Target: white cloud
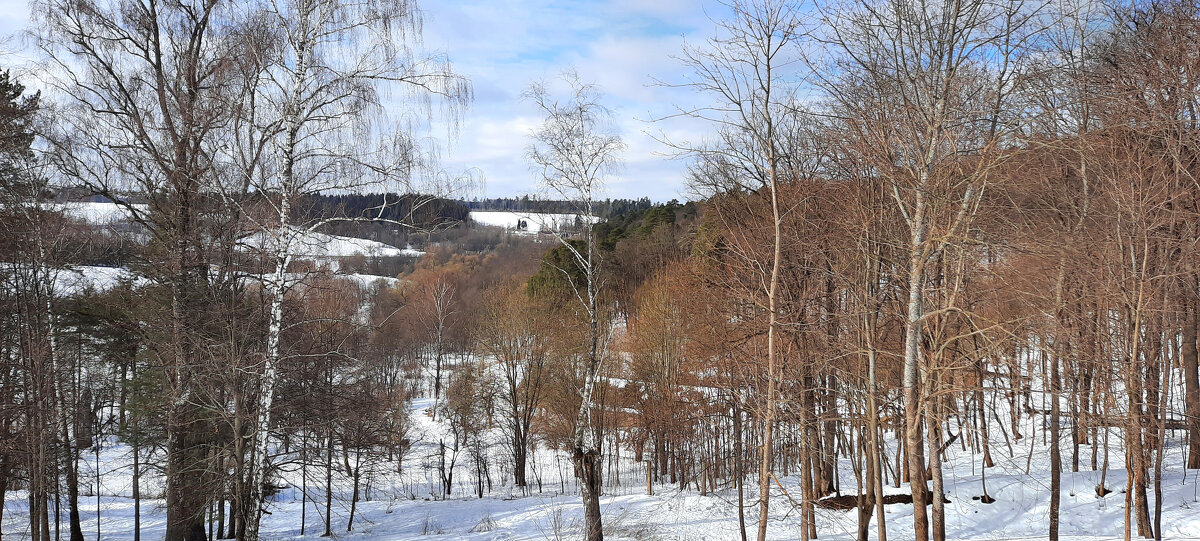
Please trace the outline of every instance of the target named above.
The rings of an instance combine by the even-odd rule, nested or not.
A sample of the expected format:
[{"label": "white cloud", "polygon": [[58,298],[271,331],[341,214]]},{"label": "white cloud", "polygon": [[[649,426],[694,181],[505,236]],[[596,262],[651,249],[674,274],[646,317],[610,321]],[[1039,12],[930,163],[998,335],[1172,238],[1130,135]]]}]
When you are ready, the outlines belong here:
[{"label": "white cloud", "polygon": [[664,133],[671,137],[695,136],[708,126],[684,118],[649,124],[645,121],[671,115],[677,104],[686,105],[696,98],[690,90],[655,85],[654,80],[679,81],[684,67],[674,58],[681,52],[685,34],[691,41],[701,41],[712,27],[705,10],[716,4],[699,0],[668,0],[662,1],[614,0],[575,2],[499,0],[472,0],[426,6],[426,46],[447,52],[458,70],[472,79],[477,97],[464,123],[461,139],[449,149],[444,163],[451,169],[479,168],[487,179],[488,196],[509,196],[536,192],[536,185],[522,157],[529,133],[540,118],[519,95],[534,80],[550,79],[572,67],[585,79],[597,83],[605,93],[607,105],[613,109],[617,126],[628,146],[623,170],[611,180],[608,196],[665,200],[682,196],[686,162],[666,156],[671,150],[646,133]]}]

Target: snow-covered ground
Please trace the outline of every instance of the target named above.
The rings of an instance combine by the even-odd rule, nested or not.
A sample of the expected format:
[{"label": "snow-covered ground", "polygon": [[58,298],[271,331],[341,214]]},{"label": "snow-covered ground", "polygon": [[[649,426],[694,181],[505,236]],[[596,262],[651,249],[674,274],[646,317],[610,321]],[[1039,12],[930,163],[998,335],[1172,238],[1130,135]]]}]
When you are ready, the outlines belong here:
[{"label": "snow-covered ground", "polygon": [[[350,504],[350,481],[342,471],[335,471],[334,531],[339,539],[370,541],[418,539],[578,539],[582,511],[568,456],[542,446],[532,456],[529,492],[512,487],[506,449],[498,432],[488,434],[492,490],[482,498],[473,497],[474,468],[465,450],[459,458],[451,498],[442,501],[436,467],[438,441],[448,437],[448,426],[427,414],[434,404],[425,397],[411,402],[414,447],[403,460],[403,473],[395,474],[395,463],[384,463],[370,477],[357,508],[354,532],[345,532]],[[1046,537],[1050,498],[1048,448],[1039,425],[1046,419],[1035,415],[1022,427],[1027,437],[1009,442],[998,422],[992,425],[992,453],[997,465],[987,470],[986,484],[995,503],[982,504],[979,457],[961,449],[961,439],[946,450],[947,532],[951,539],[1041,539]],[[606,445],[602,510],[609,539],[738,540],[736,494],[730,486],[702,496],[692,487],[658,484],[652,496],[645,493],[645,463],[634,462],[631,451],[621,449],[616,457]],[[1125,469],[1119,430],[1110,428],[1110,465],[1105,484],[1113,492],[1102,498],[1095,495],[1101,472],[1089,470],[1092,446],[1080,447],[1080,472],[1072,472],[1065,463],[1062,481],[1061,538],[1075,541],[1123,538]],[[132,540],[133,512],[130,447],[109,438],[97,461],[91,453],[81,457],[83,526],[89,540],[99,527],[102,540]],[[289,486],[274,498],[262,528],[265,540],[316,539],[322,532],[323,470],[310,465],[307,499],[300,487],[304,484],[296,468],[285,474]],[[1181,432],[1170,434],[1163,464],[1163,538],[1200,540],[1200,470],[1185,471]],[[768,533],[771,540],[800,538],[800,513],[791,500],[801,494],[797,475],[781,476],[782,489],[774,487]],[[57,286],[70,293],[90,286],[103,290],[123,279],[138,279],[123,268],[81,267],[59,272]],[[165,525],[161,478],[149,471],[143,479],[142,533],[145,539],[161,539]],[[28,539],[28,502],[23,491],[7,493],[0,531],[15,539]],[[855,539],[856,511],[817,510],[820,539]],[[897,504],[885,508],[890,539],[900,540],[912,538],[911,505]],[[839,464],[843,493],[855,493],[853,467],[846,459]],[[747,523],[752,527],[757,516],[752,478],[747,484]],[[344,277],[368,287],[382,278],[348,274]],[[1063,430],[1063,460],[1070,456],[1069,430]],[[889,458],[897,444],[890,435],[883,440]],[[998,420],[1008,417],[1002,401],[996,412]],[[889,493],[907,493],[907,486],[887,489]],[[96,472],[100,473],[98,503]],[[301,536],[302,509],[305,527]]]},{"label": "snow-covered ground", "polygon": [[137,285],[145,282],[126,268],[81,265],[66,269],[60,269],[55,276],[55,289],[59,294],[68,295],[76,294],[88,289],[96,291],[105,291],[115,286],[122,280],[128,280]]},{"label": "snow-covered ground", "polygon": [[[409,247],[400,248],[376,241],[358,238],[333,235],[317,232],[309,232],[300,238],[294,254],[300,259],[325,259],[360,255],[368,257],[421,257],[425,252]],[[254,250],[265,244],[265,234],[259,233],[243,240],[243,249]]]},{"label": "snow-covered ground", "polygon": [[[353,532],[346,531],[351,486],[343,472],[335,472],[336,488],[332,524],[337,539],[368,541],[432,539],[505,540],[578,539],[582,519],[580,502],[567,456],[541,447],[533,457],[530,493],[519,492],[506,478],[505,449],[497,443],[491,449],[493,491],[481,499],[473,496],[474,471],[465,452],[459,458],[452,497],[443,501],[433,496],[439,489],[436,454],[438,440],[447,436],[447,427],[429,417],[430,398],[413,401],[410,412],[418,442],[404,460],[404,474],[394,474],[394,464],[382,466],[373,476],[358,504]],[[1001,540],[1046,538],[1049,500],[1047,451],[1039,433],[1008,445],[994,442],[995,467],[988,470],[986,484],[996,503],[986,504],[972,498],[981,494],[977,458],[951,445],[946,466],[948,538]],[[602,509],[608,540],[738,540],[736,494],[730,487],[705,496],[670,485],[656,485],[654,495],[645,495],[644,464],[634,462],[629,451],[621,451],[618,471],[606,471]],[[1100,472],[1063,472],[1061,538],[1078,541],[1122,538],[1125,472],[1114,444],[1106,485],[1115,492],[1101,499],[1093,494]],[[89,539],[100,527],[102,540],[132,540],[133,517],[128,446],[110,441],[100,456],[100,519],[96,518],[95,457],[83,456],[83,527]],[[288,473],[289,486],[276,496],[263,523],[264,540],[316,539],[323,531],[323,470],[310,465],[307,499],[301,490],[300,471]],[[1163,533],[1165,539],[1200,539],[1198,471],[1184,471],[1177,439],[1164,457]],[[143,539],[161,539],[165,523],[161,480],[148,475],[143,485],[142,528]],[[800,538],[800,511],[776,486],[768,532],[770,540]],[[855,540],[856,512],[817,509],[820,539]],[[27,503],[23,492],[10,493],[5,504],[3,532],[18,539],[28,537]],[[886,506],[888,534],[894,541],[912,538],[911,505]],[[844,459],[840,465],[844,493],[854,492],[851,465]],[[746,518],[751,530],[756,516],[753,489],[748,482]],[[801,493],[797,476],[780,478],[792,498]],[[1081,466],[1086,467],[1092,448],[1081,448]],[[301,536],[301,510],[305,506],[305,529]],[[907,493],[907,487],[889,489],[890,493]],[[1118,431],[1109,436],[1117,443]]]},{"label": "snow-covered ground", "polygon": [[357,273],[339,274],[337,276],[343,279],[355,282],[361,287],[365,289],[372,287],[377,284],[387,287],[398,287],[402,281],[399,278],[393,277],[363,274]]},{"label": "snow-covered ground", "polygon": [[598,222],[599,217],[571,214],[539,213],[512,211],[470,211],[469,218],[480,225],[502,227],[509,230],[516,230],[518,222],[522,220],[527,221],[528,228],[520,231],[535,234],[541,230],[557,230],[574,224],[577,218],[588,220],[592,223]]},{"label": "snow-covered ground", "polygon": [[[556,230],[573,225],[577,218],[595,223],[599,221],[599,217],[574,214],[509,211],[470,211],[469,218],[480,225],[502,227],[515,230],[519,221],[524,219],[528,224],[527,232],[536,233],[542,229]],[[408,248],[402,249],[368,240],[313,233],[306,237],[304,244],[312,256],[335,257],[364,253],[377,252],[384,256],[394,255],[419,256],[421,252]],[[52,204],[54,208],[60,209],[68,216],[90,224],[105,225],[130,221],[129,211],[115,203],[107,202],[68,202]],[[132,205],[138,209],[145,212],[147,205]]]},{"label": "snow-covered ground", "polygon": [[[122,267],[107,267],[82,265],[58,270],[54,278],[55,291],[60,295],[69,296],[79,294],[88,290],[102,292],[111,289],[123,280],[129,281],[135,286],[145,285],[147,281],[145,277],[139,276],[129,269]],[[353,282],[365,290],[379,284],[386,287],[396,287],[402,281],[396,277],[351,273],[334,275],[338,278]],[[299,274],[289,274],[289,280],[302,281],[306,276]],[[252,280],[261,279],[256,275],[247,275]]]},{"label": "snow-covered ground", "polygon": [[[53,208],[62,210],[66,216],[91,224],[104,225],[130,221],[130,212],[125,208],[110,202],[68,202],[64,203],[54,203]],[[144,211],[148,208],[144,204],[132,205],[140,211]]]},{"label": "snow-covered ground", "polygon": [[[400,248],[380,242],[364,239],[313,232],[304,236],[301,240],[298,252],[302,257],[315,258],[329,258],[362,255],[369,257],[394,257],[398,256],[419,257],[425,253],[408,247]],[[51,204],[54,209],[62,210],[67,216],[91,224],[104,225],[130,221],[130,212],[125,208],[110,202],[67,202]],[[246,239],[245,243],[248,248],[261,246],[263,235],[256,235]],[[132,205],[142,212],[147,209],[147,205]]]}]

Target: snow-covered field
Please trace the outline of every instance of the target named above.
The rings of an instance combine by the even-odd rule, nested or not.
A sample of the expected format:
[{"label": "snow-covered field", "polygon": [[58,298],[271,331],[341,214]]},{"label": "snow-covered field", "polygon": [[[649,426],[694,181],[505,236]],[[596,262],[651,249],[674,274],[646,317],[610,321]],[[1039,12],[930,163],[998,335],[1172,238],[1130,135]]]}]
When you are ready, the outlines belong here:
[{"label": "snow-covered field", "polygon": [[[121,267],[107,267],[82,265],[58,270],[54,277],[54,288],[58,294],[67,296],[80,294],[86,291],[103,292],[113,288],[123,280],[129,281],[135,286],[145,285],[147,281],[145,277],[139,276],[129,269]],[[396,287],[402,281],[396,277],[351,273],[335,274],[338,279],[350,281],[365,290],[379,284],[385,287]],[[289,274],[288,279],[296,281],[303,281],[305,276],[301,274]],[[246,275],[250,280],[260,280],[258,275]]]},{"label": "snow-covered field", "polygon": [[[130,212],[125,208],[110,202],[68,202],[54,204],[53,208],[61,210],[69,217],[91,224],[104,225],[130,221]],[[132,206],[140,211],[145,211],[148,206],[141,204]]]},{"label": "snow-covered field", "polygon": [[[367,257],[419,257],[425,253],[410,247],[400,248],[376,241],[358,238],[333,235],[317,232],[309,232],[299,239],[298,245],[294,247],[296,257],[304,259],[323,259],[361,255]],[[243,249],[254,250],[264,245],[265,234],[260,233],[246,238],[243,242]]]},{"label": "snow-covered field", "polygon": [[[543,447],[533,456],[532,489],[525,495],[504,478],[504,447],[492,446],[494,490],[483,498],[473,497],[474,473],[465,453],[459,458],[453,495],[445,501],[432,496],[440,487],[436,471],[437,440],[447,435],[447,427],[427,416],[431,399],[413,401],[411,414],[419,441],[405,458],[403,474],[395,474],[393,464],[375,473],[357,508],[353,532],[346,532],[350,483],[340,471],[335,473],[337,488],[333,509],[333,529],[337,539],[372,541],[432,539],[507,540],[578,539],[582,513],[568,458]],[[1047,452],[1040,435],[1013,442],[1011,457],[1004,443],[992,449],[998,464],[987,471],[987,486],[996,503],[984,504],[972,498],[981,494],[977,461],[953,444],[946,465],[948,538],[956,539],[1014,540],[1046,538],[1049,500]],[[708,495],[667,485],[656,485],[654,495],[645,495],[644,467],[623,450],[617,471],[607,471],[602,508],[608,540],[738,540],[736,494],[731,487]],[[1062,473],[1062,538],[1078,541],[1122,538],[1125,481],[1122,456],[1112,453],[1106,485],[1115,492],[1102,499],[1093,495],[1099,472]],[[111,442],[100,454],[100,519],[96,518],[95,457],[84,456],[82,505],[85,535],[91,539],[99,525],[102,540],[132,540],[133,514],[129,469],[129,447]],[[299,470],[289,472],[291,486],[276,495],[262,526],[265,540],[317,539],[323,531],[323,470],[310,466],[303,536],[301,530],[302,494]],[[1175,445],[1168,450],[1164,471],[1163,530],[1165,539],[1200,539],[1200,518],[1197,480],[1200,472],[1182,470],[1182,451]],[[770,540],[800,538],[800,511],[776,486],[768,532]],[[817,509],[820,539],[855,540],[856,512]],[[3,532],[18,539],[28,537],[27,504],[23,493],[10,493],[4,507]],[[900,504],[886,506],[889,539],[900,540],[912,538],[911,506]],[[166,523],[161,499],[142,502],[142,538],[160,539]],[[143,478],[143,494],[161,498],[161,479]],[[854,492],[851,465],[844,460],[840,466],[844,492]],[[798,477],[780,478],[792,498],[800,493]],[[745,512],[751,530],[757,513],[749,506]],[[754,502],[753,489],[748,485],[747,504]],[[1090,456],[1091,447],[1083,446],[1080,457]],[[907,493],[905,486],[888,492]]]},{"label": "snow-covered field", "polygon": [[[528,232],[535,233],[543,229],[559,229],[573,225],[579,219],[595,223],[599,221],[599,217],[574,214],[523,212],[517,211],[470,211],[469,219],[481,225],[515,229],[520,219],[528,222]],[[373,241],[313,233],[303,242],[315,255],[322,254],[330,258],[375,250],[387,255],[388,249],[401,251],[400,255],[421,254],[418,250],[400,249]],[[68,202],[52,204],[54,208],[62,210],[67,216],[92,224],[105,225],[130,221],[130,217],[127,209],[110,202]],[[134,205],[139,210],[146,211],[147,205]],[[346,242],[347,239],[362,242]],[[336,242],[328,243],[331,238]]]},{"label": "snow-covered field", "polygon": [[107,267],[82,265],[66,269],[60,269],[54,277],[54,289],[61,294],[70,295],[82,292],[88,289],[96,291],[105,291],[115,286],[122,280],[128,280],[136,284],[144,283],[144,279],[137,277],[134,273],[123,267]]},{"label": "snow-covered field", "polygon": [[521,231],[532,234],[544,229],[551,230],[557,230],[574,224],[577,218],[587,220],[594,224],[600,219],[597,217],[572,214],[539,213],[512,211],[470,211],[469,218],[480,225],[502,227],[509,230],[516,230],[518,222],[522,220],[527,222],[528,228]]},{"label": "snow-covered field", "polygon": [[[364,239],[313,232],[307,234],[301,239],[298,253],[301,257],[314,258],[329,258],[362,255],[369,257],[395,257],[399,256],[418,257],[425,253],[410,247],[400,248],[380,242]],[[105,225],[130,221],[130,212],[126,209],[111,202],[68,202],[52,204],[54,208],[62,210],[67,216],[92,224]],[[246,247],[251,248],[261,246],[262,234],[246,239]],[[146,205],[132,205],[142,211],[146,210]]]}]

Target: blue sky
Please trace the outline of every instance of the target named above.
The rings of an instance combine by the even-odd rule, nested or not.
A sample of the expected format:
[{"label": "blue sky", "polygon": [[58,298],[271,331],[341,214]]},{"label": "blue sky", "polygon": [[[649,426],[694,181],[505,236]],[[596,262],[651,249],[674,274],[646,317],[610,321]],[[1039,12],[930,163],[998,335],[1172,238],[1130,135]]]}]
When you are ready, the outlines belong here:
[{"label": "blue sky", "polygon": [[541,0],[470,0],[463,2],[425,3],[425,45],[447,53],[459,71],[472,78],[477,99],[465,118],[458,139],[449,147],[445,163],[448,168],[479,167],[486,180],[486,192],[490,197],[536,192],[535,180],[523,158],[529,132],[541,120],[537,111],[519,95],[533,80],[552,79],[566,69],[574,68],[582,78],[600,85],[628,147],[624,167],[608,184],[608,197],[649,197],[658,201],[686,197],[683,176],[686,163],[664,156],[670,151],[650,134],[693,134],[707,127],[690,120],[646,122],[667,115],[696,97],[689,91],[655,85],[653,80],[680,81],[685,70],[676,57],[685,41],[699,44],[712,32],[710,15],[720,4],[698,0],[602,0],[561,2]]},{"label": "blue sky", "polygon": [[[443,166],[452,172],[473,168],[482,173],[484,184],[475,195],[494,197],[537,193],[536,181],[523,157],[529,133],[540,121],[539,113],[519,96],[535,80],[552,79],[564,70],[574,68],[581,77],[600,86],[627,146],[624,168],[608,182],[607,197],[647,197],[660,201],[687,196],[683,180],[686,163],[666,156],[669,150],[649,134],[664,134],[669,138],[693,137],[708,126],[684,119],[648,123],[696,99],[691,91],[654,85],[654,80],[681,81],[685,70],[676,57],[685,41],[699,43],[712,33],[711,14],[722,7],[713,0],[605,0],[575,1],[531,0],[479,0],[426,2],[420,4],[424,14],[424,48],[447,53],[457,71],[471,79],[476,96],[452,141],[443,144]],[[0,33],[10,35],[23,29],[28,18],[28,3],[24,0],[0,0]],[[430,136],[444,138],[447,134],[443,124],[434,124]],[[12,42],[0,48],[9,54],[22,48]]]}]

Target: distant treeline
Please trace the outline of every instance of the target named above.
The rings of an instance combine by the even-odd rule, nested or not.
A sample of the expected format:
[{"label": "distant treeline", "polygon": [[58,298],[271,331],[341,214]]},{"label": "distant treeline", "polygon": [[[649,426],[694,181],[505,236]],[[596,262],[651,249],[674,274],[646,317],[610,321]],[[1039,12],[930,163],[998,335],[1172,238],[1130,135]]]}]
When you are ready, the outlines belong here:
[{"label": "distant treeline", "polygon": [[[523,196],[519,198],[494,198],[476,199],[463,203],[471,210],[498,211],[519,211],[549,213],[575,213],[578,209],[577,203],[564,200],[555,200],[533,199],[528,196]],[[596,211],[598,215],[605,218],[648,209],[653,205],[648,197],[643,197],[638,199],[608,199],[596,202]]]},{"label": "distant treeline", "polygon": [[314,219],[340,217],[402,222],[422,226],[433,226],[467,220],[469,212],[467,205],[460,201],[452,200],[417,194],[408,194],[402,195],[390,193],[388,194],[364,194],[312,195],[306,196],[300,210],[307,218]]}]

